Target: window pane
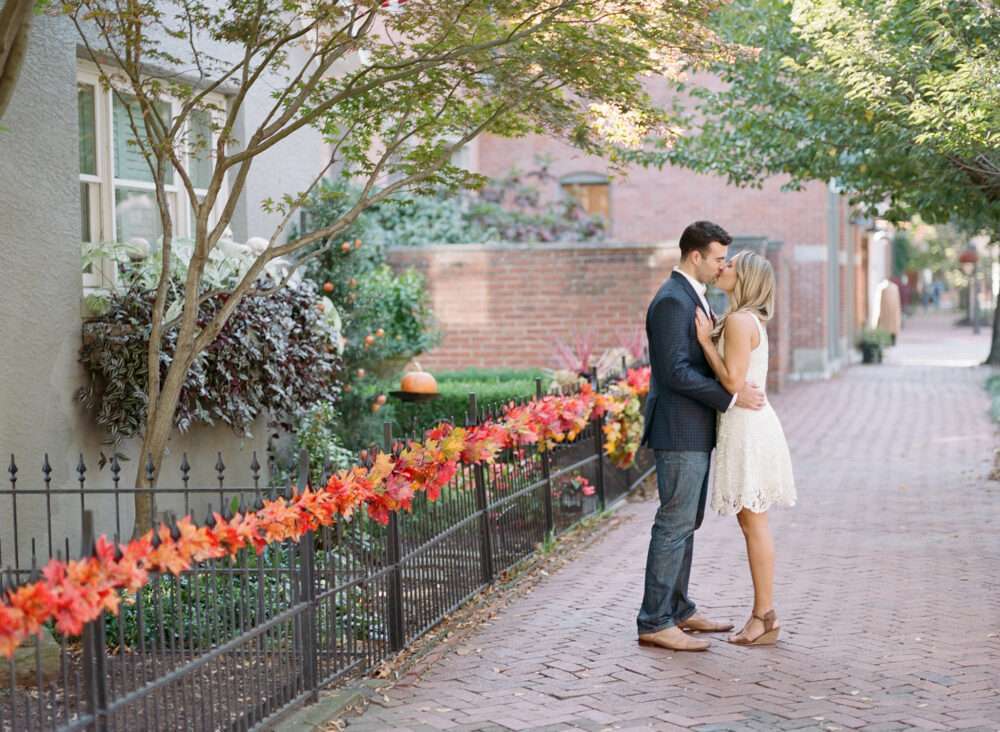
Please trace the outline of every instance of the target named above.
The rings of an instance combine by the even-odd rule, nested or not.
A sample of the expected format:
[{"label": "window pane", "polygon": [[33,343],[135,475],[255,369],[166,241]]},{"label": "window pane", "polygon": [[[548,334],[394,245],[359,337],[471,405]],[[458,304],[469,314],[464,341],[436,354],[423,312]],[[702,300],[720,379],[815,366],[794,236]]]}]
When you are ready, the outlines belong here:
[{"label": "window pane", "polygon": [[456,167],[471,171],[472,158],[470,149],[468,145],[464,145],[452,153],[450,163]]},{"label": "window pane", "polygon": [[609,219],[609,184],[572,183],[563,185],[563,189],[579,203],[588,214],[600,216],[607,220]]},{"label": "window pane", "polygon": [[90,184],[85,182],[80,182],[81,206],[81,242],[93,242],[92,234],[91,209],[91,195]]},{"label": "window pane", "polygon": [[[129,96],[130,102],[127,107],[116,94],[114,100],[113,130],[114,138],[114,174],[116,178],[148,182],[154,182],[151,172],[138,144],[128,144],[133,139],[132,126],[133,118],[141,139],[145,142],[145,125],[138,102]],[[165,102],[156,102],[156,109],[166,125],[170,123],[170,105]],[[173,167],[169,166],[164,181],[170,185],[173,181]],[[131,110],[132,119],[130,119],[129,110]]]},{"label": "window pane", "polygon": [[116,239],[120,242],[127,242],[134,238],[143,238],[150,246],[155,246],[157,241],[162,234],[159,211],[153,191],[124,187],[115,187],[115,205]]},{"label": "window pane", "polygon": [[[90,195],[90,184],[85,182],[80,182],[81,206],[81,242],[93,242],[91,232],[91,221],[90,210],[91,206]],[[82,271],[86,274],[92,273],[93,265],[88,263]]]},{"label": "window pane", "polygon": [[189,125],[189,147],[191,158],[189,173],[195,188],[207,188],[211,178],[213,169],[212,158],[212,133],[210,112],[206,110],[197,110],[191,113]]},{"label": "window pane", "polygon": [[92,85],[78,84],[79,147],[80,165],[80,174],[97,175],[96,159],[95,93],[95,89]]}]

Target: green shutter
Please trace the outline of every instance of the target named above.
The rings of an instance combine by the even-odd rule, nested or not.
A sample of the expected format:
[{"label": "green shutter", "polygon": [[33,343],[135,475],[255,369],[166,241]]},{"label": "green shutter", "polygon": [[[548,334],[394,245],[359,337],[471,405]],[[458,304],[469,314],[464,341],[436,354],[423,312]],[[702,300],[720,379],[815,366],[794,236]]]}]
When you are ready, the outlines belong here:
[{"label": "green shutter", "polygon": [[78,84],[79,154],[80,174],[97,175],[96,156],[95,90],[94,86],[86,84]]},{"label": "green shutter", "polygon": [[191,113],[189,125],[190,168],[189,173],[195,188],[208,188],[213,171],[212,154],[212,132],[210,111],[205,110],[197,110]]}]

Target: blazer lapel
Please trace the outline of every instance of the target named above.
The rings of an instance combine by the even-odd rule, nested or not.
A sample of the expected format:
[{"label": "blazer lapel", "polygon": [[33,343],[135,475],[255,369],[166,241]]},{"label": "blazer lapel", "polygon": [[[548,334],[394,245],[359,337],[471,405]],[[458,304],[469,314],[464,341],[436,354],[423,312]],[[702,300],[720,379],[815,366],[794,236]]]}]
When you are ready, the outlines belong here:
[{"label": "blazer lapel", "polygon": [[701,309],[705,314],[711,318],[711,313],[706,311],[697,293],[685,276],[676,271],[671,273],[671,279],[679,284],[681,287],[688,295],[696,306],[696,307]]}]

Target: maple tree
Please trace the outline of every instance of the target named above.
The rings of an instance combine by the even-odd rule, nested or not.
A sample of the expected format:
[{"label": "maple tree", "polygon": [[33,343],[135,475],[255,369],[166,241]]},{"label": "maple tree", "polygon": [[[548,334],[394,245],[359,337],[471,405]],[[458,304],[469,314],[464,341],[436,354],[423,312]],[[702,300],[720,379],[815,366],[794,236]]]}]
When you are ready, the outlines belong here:
[{"label": "maple tree", "polygon": [[[536,132],[563,137],[585,152],[620,160],[620,150],[665,125],[668,116],[644,90],[643,77],[673,73],[682,59],[722,55],[726,48],[704,24],[719,0],[415,0],[385,4],[376,0],[235,0],[221,4],[199,0],[69,0],[47,10],[73,23],[84,56],[97,67],[99,79],[125,111],[133,149],[145,163],[155,193],[161,267],[149,323],[146,413],[135,479],[136,535],[149,528],[155,514],[154,491],[187,372],[215,341],[244,298],[286,284],[263,279],[269,263],[284,257],[298,266],[338,239],[366,209],[408,191],[451,190],[484,182],[451,162],[454,153],[482,133],[513,136]],[[219,293],[206,287],[205,268],[240,205],[264,207],[277,222],[265,245],[235,285],[221,292],[225,303],[209,317],[202,317],[202,301]],[[312,183],[272,201],[246,200],[247,182],[258,158],[309,129],[320,132],[331,154],[318,162]],[[312,190],[335,170],[358,185],[360,194],[336,219],[306,233],[290,234],[294,218]],[[173,186],[193,217],[192,252],[182,284],[182,304],[176,317],[166,317],[177,233],[168,188]],[[168,359],[162,349],[168,335],[175,345]],[[206,179],[195,185],[195,164]],[[144,467],[148,455],[153,465],[151,480]],[[173,99],[173,112],[164,112],[166,98]]]}]

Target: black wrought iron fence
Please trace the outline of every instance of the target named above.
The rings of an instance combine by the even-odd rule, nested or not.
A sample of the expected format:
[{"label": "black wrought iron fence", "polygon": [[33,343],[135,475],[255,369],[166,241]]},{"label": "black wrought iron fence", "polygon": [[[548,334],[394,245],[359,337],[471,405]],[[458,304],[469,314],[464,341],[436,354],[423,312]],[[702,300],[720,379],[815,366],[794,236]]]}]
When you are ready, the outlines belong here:
[{"label": "black wrought iron fence", "polygon": [[[349,674],[364,672],[404,648],[503,572],[530,555],[548,534],[560,534],[585,517],[624,497],[652,471],[651,457],[642,450],[635,466],[621,471],[605,460],[600,422],[596,419],[574,441],[549,452],[507,450],[493,465],[463,465],[435,502],[418,493],[411,512],[392,514],[386,527],[362,513],[289,542],[202,563],[178,575],[158,575],[133,597],[122,594],[120,611],[87,624],[81,637],[64,637],[50,628],[6,662],[7,679],[0,678],[0,730],[247,730],[261,727],[290,706],[317,698],[318,689]],[[1,591],[37,576],[42,557],[71,557],[72,542],[86,555],[96,533],[121,534],[132,529],[128,509],[135,491],[121,486],[119,461],[111,459],[112,487],[89,488],[82,456],[71,488],[55,489],[48,457],[42,463],[41,484],[27,478],[12,456],[9,469],[10,486],[0,491],[9,513],[0,515],[0,562],[6,563]],[[275,487],[262,485],[260,464],[253,455],[250,486],[231,488],[225,485],[225,465],[219,456],[214,487],[192,485],[190,465],[183,459],[178,484],[170,486],[161,475],[156,500],[184,513],[210,503],[224,514],[275,493]],[[498,414],[499,405],[479,406],[470,394],[468,423]],[[68,514],[82,519],[74,542],[53,527]],[[307,458],[298,468],[301,486],[309,473]]]}]

